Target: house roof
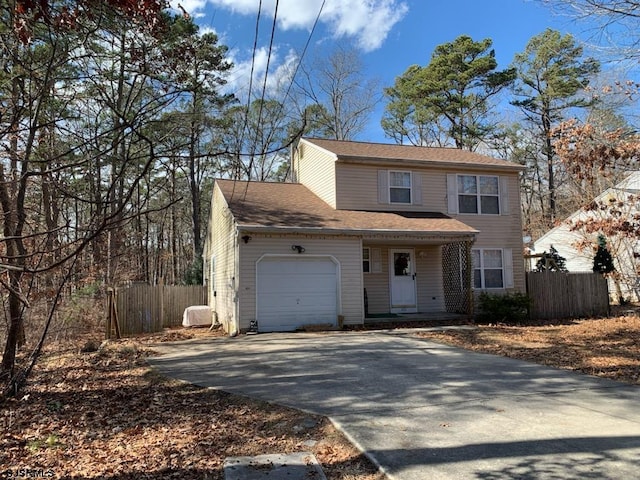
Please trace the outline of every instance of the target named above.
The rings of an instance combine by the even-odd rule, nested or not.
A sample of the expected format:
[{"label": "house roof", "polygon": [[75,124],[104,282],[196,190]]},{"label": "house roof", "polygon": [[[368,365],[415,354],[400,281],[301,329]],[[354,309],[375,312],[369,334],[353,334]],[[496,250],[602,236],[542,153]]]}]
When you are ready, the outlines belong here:
[{"label": "house roof", "polygon": [[454,235],[472,236],[479,231],[457,220],[437,212],[405,212],[342,210],[336,210],[322,200],[301,184],[266,182],[244,182],[228,180],[216,180],[238,225],[242,228],[281,231],[320,231],[328,233],[350,233],[354,234],[397,233],[428,235]]},{"label": "house roof", "polygon": [[[630,171],[624,179],[612,187],[606,189],[593,199],[585,199],[585,204],[590,203],[586,200],[592,200],[599,203],[606,203],[607,198],[620,198],[624,195],[637,195],[640,191],[640,171]],[[559,231],[564,235],[568,235],[567,231],[573,222],[581,218],[589,218],[590,212],[584,208],[580,208],[568,216],[558,224],[539,237],[533,244],[534,248],[540,248],[539,245],[545,245],[549,238],[553,238]],[[579,233],[571,233],[575,237],[580,237]]]},{"label": "house roof", "polygon": [[523,166],[514,163],[469,151],[455,148],[437,147],[426,147],[410,145],[388,144],[365,142],[344,141],[310,138],[303,138],[300,142],[306,142],[317,146],[335,155],[337,161],[352,161],[393,162],[454,165],[458,166],[505,169],[518,171],[523,170]]}]

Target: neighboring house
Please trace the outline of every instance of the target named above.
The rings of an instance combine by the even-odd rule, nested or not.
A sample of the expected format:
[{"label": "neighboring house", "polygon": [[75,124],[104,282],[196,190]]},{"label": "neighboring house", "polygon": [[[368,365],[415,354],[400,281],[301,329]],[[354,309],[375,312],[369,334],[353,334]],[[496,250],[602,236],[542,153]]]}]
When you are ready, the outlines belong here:
[{"label": "neighboring house", "polygon": [[[551,245],[557,250],[559,255],[566,259],[565,266],[569,272],[593,272],[593,261],[598,242],[598,232],[586,233],[580,229],[576,230],[572,229],[576,222],[591,219],[605,218],[608,214],[608,209],[591,211],[580,209],[572,214],[560,224],[549,231],[534,242],[532,247],[531,270],[535,269],[537,259],[535,255],[550,251]],[[607,242],[607,247],[613,257],[617,274],[608,278],[610,296],[615,302],[621,297],[627,300],[636,301],[640,300],[638,293],[638,276],[640,265],[640,244],[637,239],[620,236],[606,238]],[[640,192],[640,172],[632,172],[621,182],[601,193],[594,201],[602,205],[607,205],[611,202],[621,202],[623,214],[634,215],[638,213],[635,202],[628,202],[628,195],[637,196]]]},{"label": "neighboring house", "polygon": [[525,288],[519,191],[520,166],[463,150],[302,138],[292,151],[291,170],[294,183],[275,183],[216,180],[204,255],[206,280],[209,290],[209,300],[225,330],[232,334],[255,328],[259,331],[286,331],[309,325],[363,324],[366,315],[454,312],[470,314],[473,307],[473,291],[503,292]]}]

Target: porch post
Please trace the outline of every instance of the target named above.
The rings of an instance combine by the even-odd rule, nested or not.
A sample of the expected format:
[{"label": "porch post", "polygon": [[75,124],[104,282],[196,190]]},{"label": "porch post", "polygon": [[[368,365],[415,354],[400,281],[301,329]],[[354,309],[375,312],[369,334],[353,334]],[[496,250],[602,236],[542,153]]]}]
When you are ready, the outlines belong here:
[{"label": "porch post", "polygon": [[470,319],[473,320],[474,312],[474,298],[472,286],[473,286],[473,266],[471,248],[474,241],[472,240],[468,240],[464,242],[466,263],[466,267],[464,270],[466,274],[463,280],[466,293],[466,309]]}]

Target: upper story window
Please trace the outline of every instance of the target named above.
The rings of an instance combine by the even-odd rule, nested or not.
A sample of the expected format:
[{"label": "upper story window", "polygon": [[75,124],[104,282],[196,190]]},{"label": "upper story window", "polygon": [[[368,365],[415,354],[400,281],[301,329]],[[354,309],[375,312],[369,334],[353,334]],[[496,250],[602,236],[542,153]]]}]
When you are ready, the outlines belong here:
[{"label": "upper story window", "polygon": [[389,171],[389,197],[390,203],[411,204],[412,194],[411,195],[412,185],[412,177],[411,172],[403,171]]},{"label": "upper story window", "polygon": [[497,176],[457,175],[458,213],[477,214],[500,214],[500,203],[499,180]]},{"label": "upper story window", "polygon": [[414,171],[400,170],[392,170],[380,169],[378,172],[378,203],[382,205],[404,206],[415,205],[422,205],[422,174]]}]

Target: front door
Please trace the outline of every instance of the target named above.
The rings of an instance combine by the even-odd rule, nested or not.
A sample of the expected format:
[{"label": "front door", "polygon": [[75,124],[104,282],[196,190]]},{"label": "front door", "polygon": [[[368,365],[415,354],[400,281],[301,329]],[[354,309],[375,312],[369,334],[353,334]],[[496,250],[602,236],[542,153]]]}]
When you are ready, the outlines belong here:
[{"label": "front door", "polygon": [[413,249],[393,249],[389,251],[391,303],[391,313],[417,313],[416,290],[415,258]]}]

